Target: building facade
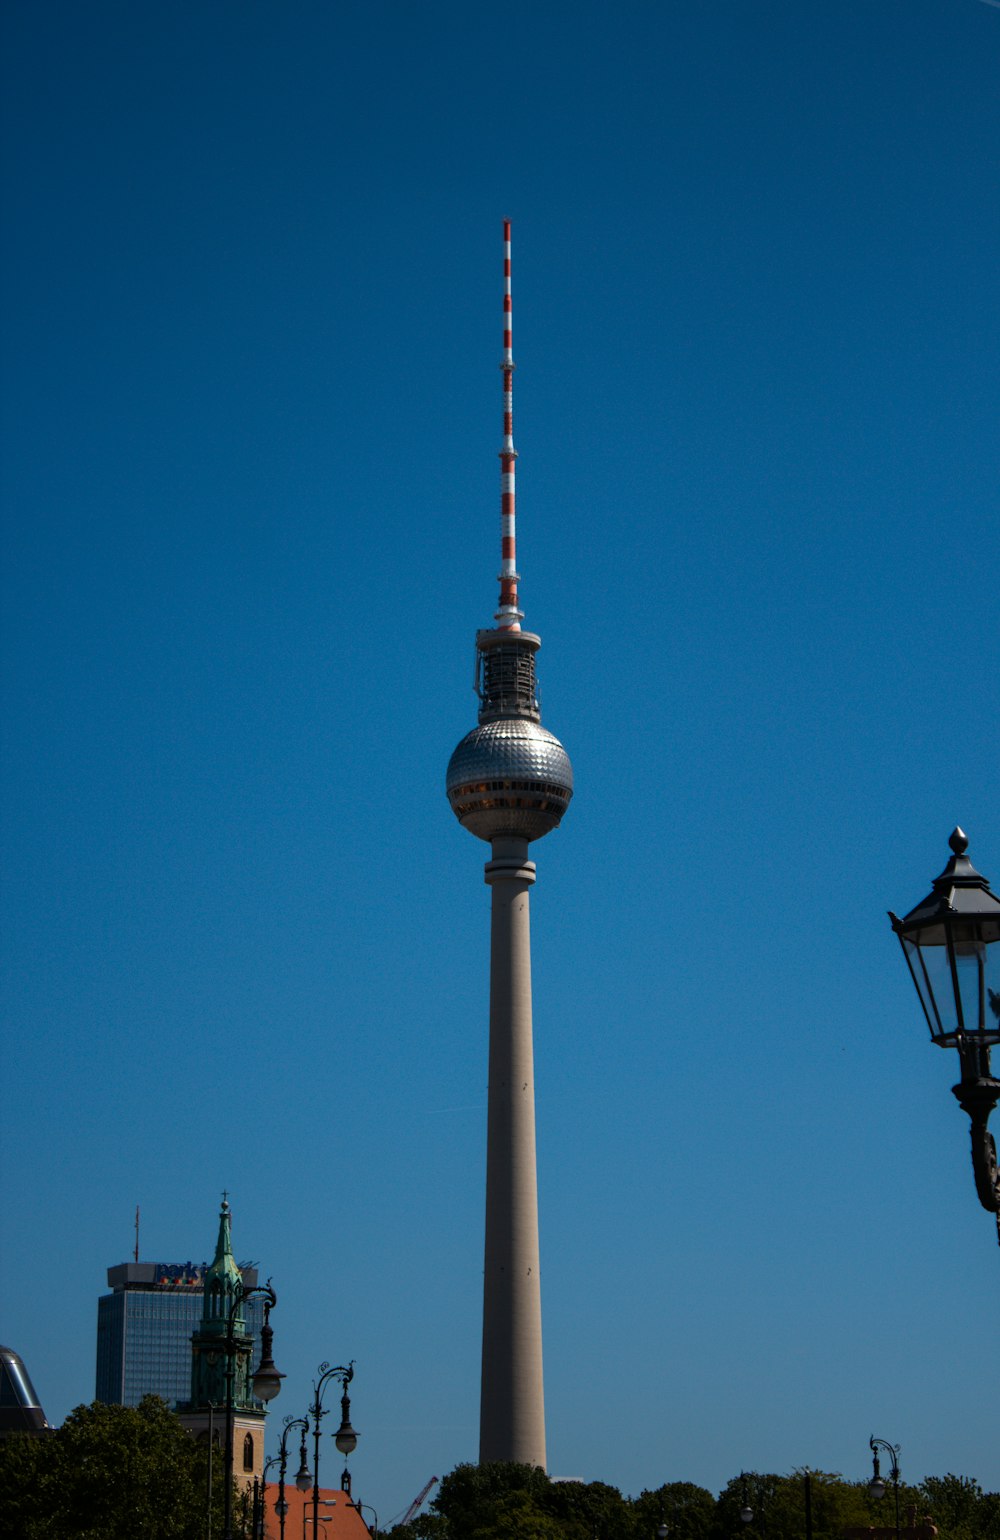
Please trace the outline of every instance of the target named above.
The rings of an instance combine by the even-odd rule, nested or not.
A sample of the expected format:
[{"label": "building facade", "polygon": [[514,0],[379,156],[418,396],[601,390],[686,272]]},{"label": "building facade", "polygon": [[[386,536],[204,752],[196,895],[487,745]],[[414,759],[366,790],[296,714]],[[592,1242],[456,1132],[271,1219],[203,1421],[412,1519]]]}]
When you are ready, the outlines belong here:
[{"label": "building facade", "polygon": [[[173,1408],[177,1402],[187,1402],[191,1394],[192,1338],[201,1324],[204,1300],[204,1282],[210,1264],[128,1262],[107,1269],[111,1293],[98,1298],[96,1401],[136,1407],[146,1394],[159,1395]],[[247,1323],[257,1347],[263,1318],[263,1305],[258,1296],[246,1302]],[[257,1268],[241,1263],[239,1270],[247,1288],[257,1284]]]}]

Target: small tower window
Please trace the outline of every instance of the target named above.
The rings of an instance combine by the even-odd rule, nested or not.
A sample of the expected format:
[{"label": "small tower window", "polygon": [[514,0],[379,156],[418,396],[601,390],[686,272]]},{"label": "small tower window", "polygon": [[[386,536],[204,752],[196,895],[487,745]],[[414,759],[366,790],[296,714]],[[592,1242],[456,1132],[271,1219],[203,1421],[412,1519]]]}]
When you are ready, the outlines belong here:
[{"label": "small tower window", "polygon": [[248,1432],[245,1436],[243,1448],[243,1468],[245,1472],[252,1472],[254,1465],[254,1449],[252,1435]]}]

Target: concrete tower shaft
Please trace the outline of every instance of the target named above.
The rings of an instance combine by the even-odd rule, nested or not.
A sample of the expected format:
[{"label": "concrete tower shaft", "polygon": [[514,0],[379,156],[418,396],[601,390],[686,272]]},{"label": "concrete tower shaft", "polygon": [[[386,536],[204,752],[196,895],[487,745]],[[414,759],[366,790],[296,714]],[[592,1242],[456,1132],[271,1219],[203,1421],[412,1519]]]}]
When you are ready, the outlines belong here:
[{"label": "concrete tower shaft", "polygon": [[508,1460],[546,1467],[533,1063],[529,891],[535,880],[535,864],[527,859],[528,841],[517,836],[493,841],[493,858],[485,867],[485,880],[491,888],[491,966],[487,1178],[480,1437],[480,1462]]}]

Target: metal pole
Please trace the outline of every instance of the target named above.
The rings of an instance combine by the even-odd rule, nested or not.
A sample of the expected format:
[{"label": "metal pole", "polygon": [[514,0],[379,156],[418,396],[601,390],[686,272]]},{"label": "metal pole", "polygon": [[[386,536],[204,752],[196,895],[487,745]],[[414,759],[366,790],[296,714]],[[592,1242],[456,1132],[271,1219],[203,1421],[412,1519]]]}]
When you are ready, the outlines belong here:
[{"label": "metal pole", "polygon": [[287,1460],[287,1450],[283,1432],[280,1448],[279,1496],[278,1507],[280,1540],[284,1540],[285,1520],[285,1479]]},{"label": "metal pole", "polygon": [[314,1457],[313,1480],[313,1536],[315,1540],[318,1533],[319,1471],[320,1435],[320,1419],[322,1415],[320,1390],[324,1382],[321,1378],[317,1387],[313,1409],[314,1421]]},{"label": "metal pole", "polygon": [[811,1472],[807,1469],[805,1473],[805,1512],[806,1540],[813,1540]]},{"label": "metal pole", "polygon": [[285,1479],[287,1464],[287,1439],[288,1425],[286,1425],[282,1432],[280,1443],[279,1486],[279,1496],[278,1507],[280,1540],[284,1540],[286,1503],[285,1498]]},{"label": "metal pole", "polygon": [[227,1327],[226,1352],[227,1357],[226,1380],[226,1425],[224,1462],[225,1480],[224,1503],[224,1540],[232,1540],[233,1447],[234,1398],[233,1385],[235,1376],[234,1359],[234,1344],[231,1324]]},{"label": "metal pole", "polygon": [[209,1409],[209,1444],[208,1451],[206,1540],[211,1540],[212,1530],[212,1500],[213,1478],[214,1428],[214,1406],[210,1404]]}]

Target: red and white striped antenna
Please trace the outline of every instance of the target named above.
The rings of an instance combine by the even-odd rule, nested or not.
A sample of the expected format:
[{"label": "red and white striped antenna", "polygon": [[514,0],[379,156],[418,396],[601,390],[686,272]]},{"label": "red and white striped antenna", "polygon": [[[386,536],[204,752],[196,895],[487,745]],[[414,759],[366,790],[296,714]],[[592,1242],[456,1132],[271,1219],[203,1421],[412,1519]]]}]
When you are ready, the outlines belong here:
[{"label": "red and white striped antenna", "polygon": [[504,246],[503,359],[502,363],[504,407],[503,447],[500,452],[501,466],[501,559],[499,608],[494,617],[500,630],[519,631],[523,614],[518,606],[518,587],[519,575],[516,568],[515,487],[515,462],[517,455],[513,442],[512,399],[512,383],[514,367],[512,352],[511,250],[511,227],[509,219],[503,222]]}]

